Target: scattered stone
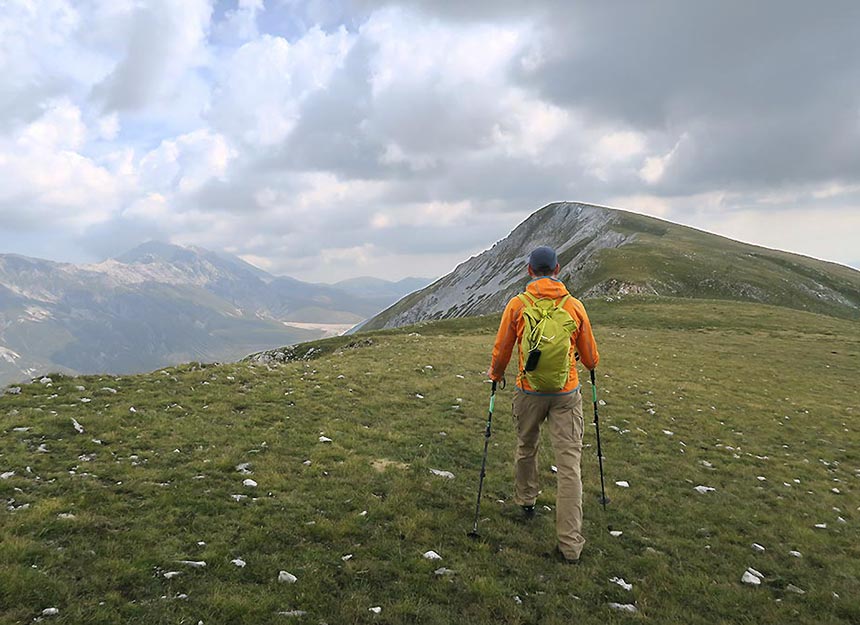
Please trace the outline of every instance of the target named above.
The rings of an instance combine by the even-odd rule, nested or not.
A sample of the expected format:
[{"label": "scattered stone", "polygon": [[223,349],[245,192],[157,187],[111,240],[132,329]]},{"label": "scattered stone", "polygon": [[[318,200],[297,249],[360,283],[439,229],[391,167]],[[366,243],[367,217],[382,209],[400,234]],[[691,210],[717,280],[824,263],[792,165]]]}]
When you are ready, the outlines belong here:
[{"label": "scattered stone", "polygon": [[280,571],[278,577],[278,581],[282,583],[287,583],[292,584],[297,582],[297,577],[286,571]]},{"label": "scattered stone", "polygon": [[202,568],[206,567],[206,562],[204,561],[179,560],[177,563],[183,564],[188,566],[192,568]]},{"label": "scattered stone", "polygon": [[181,572],[177,571],[168,571],[163,574],[163,576],[167,579],[171,579],[180,575],[181,575]]},{"label": "scattered stone", "polygon": [[86,390],[87,389],[83,386],[78,385],[75,388],[76,391],[82,392]]},{"label": "scattered stone", "polygon": [[89,398],[81,398],[80,401],[82,403],[89,403],[93,400]]},{"label": "scattered stone", "polygon": [[633,585],[626,582],[623,578],[617,577],[613,577],[608,581],[617,585],[628,591],[632,591]]},{"label": "scattered stone", "polygon": [[39,446],[36,450],[37,453],[49,453],[49,451],[45,443],[43,443],[39,445]]},{"label": "scattered stone", "polygon": [[246,462],[236,465],[236,470],[242,474],[252,474],[252,473],[249,469],[249,468],[251,464],[250,462]]},{"label": "scattered stone", "polygon": [[132,413],[136,413],[137,411],[134,407],[130,407],[129,412]]},{"label": "scattered stone", "polygon": [[0,479],[4,479],[5,480],[10,478],[14,476],[15,475],[15,471],[8,471],[1,474],[0,475]]},{"label": "scattered stone", "polygon": [[325,443],[332,442],[332,439],[325,436],[320,436],[318,440],[320,441],[318,442]]},{"label": "scattered stone", "polygon": [[6,393],[13,395],[17,395],[21,393],[21,387],[11,387],[6,390]]},{"label": "scattered stone", "polygon": [[753,550],[760,553],[765,551],[765,547],[757,543],[753,543],[751,546]]},{"label": "scattered stone", "polygon": [[693,489],[695,490],[701,494],[705,494],[709,492],[713,492],[716,490],[715,488],[702,485],[698,485]]},{"label": "scattered stone", "polygon": [[311,460],[305,460],[302,464],[305,466],[311,466],[312,463]]},{"label": "scattered stone", "polygon": [[518,595],[513,597],[514,601],[517,605],[521,605],[523,603],[521,598]]},{"label": "scattered stone", "polygon": [[76,518],[76,516],[72,513],[58,513],[58,518],[65,520],[71,520]]},{"label": "scattered stone", "polygon": [[704,467],[709,468],[713,468],[713,464],[705,460],[703,460],[700,462]]},{"label": "scattered stone", "polygon": [[558,472],[558,469],[556,465],[551,465],[550,469],[553,474],[554,472],[554,474]]},{"label": "scattered stone", "polygon": [[84,429],[82,425],[74,418],[71,418],[71,419],[73,426],[77,433],[81,434],[84,433]]},{"label": "scattered stone", "polygon": [[760,481],[766,481],[767,478],[763,476],[757,476],[757,479]]},{"label": "scattered stone", "polygon": [[825,529],[827,528],[827,524],[825,523],[818,523],[820,524],[815,524],[814,527],[820,529]]},{"label": "scattered stone", "polygon": [[620,537],[623,533],[622,531],[614,530],[609,532],[611,536],[616,537]]},{"label": "scattered stone", "polygon": [[353,558],[353,554],[347,554],[341,557],[342,562],[343,561],[348,561]]},{"label": "scattered stone", "polygon": [[625,488],[629,488],[629,482],[627,481],[616,481],[615,484],[620,487]]},{"label": "scattered stone", "polygon": [[56,608],[52,607],[50,608],[46,608],[42,610],[41,615],[44,616],[55,616],[59,614],[59,610]]},{"label": "scattered stone", "polygon": [[255,480],[251,479],[246,479],[244,480],[243,481],[243,486],[251,488],[254,488],[258,486],[257,482]]},{"label": "scattered stone", "polygon": [[300,610],[291,610],[289,611],[283,611],[276,613],[280,616],[294,617],[298,617],[305,616],[307,612]]},{"label": "scattered stone", "polygon": [[232,564],[239,568],[243,568],[246,566],[246,562],[240,558],[238,558],[231,560]]},{"label": "scattered stone", "polygon": [[442,558],[439,554],[432,550],[429,550],[423,554],[423,558],[430,560],[441,560]]},{"label": "scattered stone", "polygon": [[795,550],[791,550],[788,554],[796,558],[801,558],[803,557],[801,552]]},{"label": "scattered stone", "polygon": [[243,501],[241,500],[247,499],[247,495],[241,494],[234,494],[230,497],[234,500],[238,502]]},{"label": "scattered stone", "polygon": [[668,436],[674,436],[674,432],[673,432],[669,430],[662,430],[663,433]]},{"label": "scattered stone", "polygon": [[446,471],[435,469],[430,469],[430,472],[435,475],[441,477],[452,479],[455,477],[453,473]]},{"label": "scattered stone", "polygon": [[757,576],[751,573],[750,570],[744,571],[741,581],[744,583],[752,585],[761,585],[761,579]]},{"label": "scattered stone", "polygon": [[455,571],[452,570],[445,567],[441,567],[441,568],[434,570],[434,574],[438,576],[450,576],[455,574]]},{"label": "scattered stone", "polygon": [[424,399],[424,396],[421,394],[416,394],[415,397],[419,399]]},{"label": "scattered stone", "polygon": [[41,384],[45,385],[49,384],[53,382],[52,378],[48,377],[44,377],[39,380]]},{"label": "scattered stone", "polygon": [[637,612],[636,606],[632,604],[621,604],[613,602],[608,603],[609,608],[619,611],[633,614]]},{"label": "scattered stone", "polygon": [[380,614],[382,610],[383,609],[379,606],[377,606],[369,608],[369,611],[375,614]]},{"label": "scattered stone", "polygon": [[786,588],[786,591],[801,595],[806,594],[806,592],[793,584],[789,584]]},{"label": "scattered stone", "polygon": [[111,394],[117,394],[117,390],[113,388],[109,387],[104,387],[99,390],[106,392],[107,392]]}]

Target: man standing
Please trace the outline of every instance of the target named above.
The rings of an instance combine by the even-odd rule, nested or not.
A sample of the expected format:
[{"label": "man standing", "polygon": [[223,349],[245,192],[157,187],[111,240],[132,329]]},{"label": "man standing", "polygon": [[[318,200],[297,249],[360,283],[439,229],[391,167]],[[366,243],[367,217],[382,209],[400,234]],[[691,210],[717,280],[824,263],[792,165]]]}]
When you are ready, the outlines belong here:
[{"label": "man standing", "polygon": [[518,439],[515,455],[515,502],[521,506],[526,517],[533,518],[538,490],[537,454],[540,441],[540,427],[544,420],[548,422],[557,468],[557,502],[556,525],[558,541],[557,552],[566,562],[578,562],[585,540],[582,535],[582,489],[580,465],[584,427],[581,394],[576,365],[576,353],[587,369],[595,369],[599,356],[589,320],[582,302],[570,296],[565,286],[557,277],[560,269],[555,251],[542,245],[530,253],[527,272],[532,278],[523,294],[511,299],[505,309],[496,338],[488,377],[500,382],[511,357],[514,344],[518,345],[518,375],[513,407]]}]

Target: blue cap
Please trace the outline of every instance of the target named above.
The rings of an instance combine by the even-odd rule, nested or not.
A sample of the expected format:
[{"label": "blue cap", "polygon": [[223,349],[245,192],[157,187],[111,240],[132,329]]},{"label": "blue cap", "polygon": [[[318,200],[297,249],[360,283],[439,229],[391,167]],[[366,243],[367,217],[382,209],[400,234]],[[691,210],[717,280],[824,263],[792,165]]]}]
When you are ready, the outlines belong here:
[{"label": "blue cap", "polygon": [[550,247],[546,246],[540,246],[531,252],[528,263],[531,268],[536,271],[553,271],[558,264],[556,252]]}]

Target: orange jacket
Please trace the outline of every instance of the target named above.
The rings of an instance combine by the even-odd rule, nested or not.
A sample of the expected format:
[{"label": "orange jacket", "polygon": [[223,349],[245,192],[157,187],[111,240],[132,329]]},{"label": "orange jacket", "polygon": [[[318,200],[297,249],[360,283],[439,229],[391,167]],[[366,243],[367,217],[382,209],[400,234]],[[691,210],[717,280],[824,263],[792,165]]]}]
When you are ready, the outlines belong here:
[{"label": "orange jacket", "polygon": [[[502,379],[512,354],[514,344],[518,344],[518,366],[517,387],[526,392],[535,393],[523,375],[524,359],[521,346],[524,327],[523,312],[524,306],[519,297],[514,297],[508,302],[501,321],[494,346],[490,370],[490,378],[497,381]],[[577,323],[577,329],[572,336],[570,359],[570,375],[564,388],[554,394],[563,394],[575,391],[579,386],[578,377],[574,352],[578,352],[581,362],[589,369],[594,369],[599,361],[599,355],[588,317],[583,304],[573,297],[569,297],[563,307]],[[554,278],[547,276],[534,279],[527,285],[526,292],[537,298],[551,298],[557,302],[569,293],[562,282]]]}]

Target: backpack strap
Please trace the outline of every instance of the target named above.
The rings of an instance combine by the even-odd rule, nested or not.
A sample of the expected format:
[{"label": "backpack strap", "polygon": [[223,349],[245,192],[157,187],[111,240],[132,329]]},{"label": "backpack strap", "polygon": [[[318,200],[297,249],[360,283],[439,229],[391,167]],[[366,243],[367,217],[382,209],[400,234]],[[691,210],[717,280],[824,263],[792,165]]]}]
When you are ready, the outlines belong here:
[{"label": "backpack strap", "polygon": [[562,297],[556,305],[556,308],[563,308],[563,307],[567,300],[571,298],[570,294],[566,294],[563,298]]},{"label": "backpack strap", "polygon": [[526,307],[534,305],[536,301],[531,298],[528,293],[524,292],[520,294],[519,293],[518,298]]}]

